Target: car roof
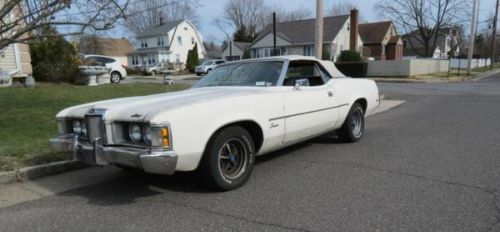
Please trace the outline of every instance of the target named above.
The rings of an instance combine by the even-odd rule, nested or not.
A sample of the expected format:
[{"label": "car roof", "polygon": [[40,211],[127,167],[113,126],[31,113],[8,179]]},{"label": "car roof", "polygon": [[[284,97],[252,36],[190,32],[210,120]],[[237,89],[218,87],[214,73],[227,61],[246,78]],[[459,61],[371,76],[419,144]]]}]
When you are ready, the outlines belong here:
[{"label": "car roof", "polygon": [[328,60],[320,60],[316,58],[311,56],[291,55],[287,55],[283,56],[279,56],[269,57],[259,58],[247,59],[235,61],[228,62],[225,64],[232,63],[243,63],[248,62],[269,61],[283,61],[281,62],[288,61],[314,61],[319,63],[331,74],[335,77],[345,77],[345,75],[338,70],[333,62]]}]

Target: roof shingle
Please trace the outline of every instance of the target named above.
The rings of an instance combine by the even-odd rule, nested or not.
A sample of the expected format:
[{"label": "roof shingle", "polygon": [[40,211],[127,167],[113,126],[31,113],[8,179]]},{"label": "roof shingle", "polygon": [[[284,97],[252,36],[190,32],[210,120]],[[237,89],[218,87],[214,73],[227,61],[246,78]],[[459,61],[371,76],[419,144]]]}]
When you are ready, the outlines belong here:
[{"label": "roof shingle", "polygon": [[387,33],[392,25],[392,21],[382,21],[384,22],[379,22],[360,24],[359,27],[359,33],[362,40],[364,44],[382,44],[384,40]]},{"label": "roof shingle", "polygon": [[[276,26],[277,36],[278,36],[294,44],[314,44],[315,40],[315,19],[304,19],[306,20],[301,20],[277,23]],[[344,15],[340,16],[324,17],[324,31],[323,36],[324,41],[333,41],[346,22],[350,16],[348,15]],[[254,42],[254,43],[260,40],[264,37],[272,32],[272,23],[264,28],[260,33],[259,31],[259,36]]]}]

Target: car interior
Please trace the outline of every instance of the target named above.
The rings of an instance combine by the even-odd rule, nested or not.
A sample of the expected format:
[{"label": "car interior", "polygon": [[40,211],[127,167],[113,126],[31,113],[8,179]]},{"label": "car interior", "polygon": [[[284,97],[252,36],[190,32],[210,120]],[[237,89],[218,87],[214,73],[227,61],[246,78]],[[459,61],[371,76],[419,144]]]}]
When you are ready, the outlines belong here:
[{"label": "car interior", "polygon": [[321,70],[315,62],[294,61],[290,63],[284,81],[283,86],[294,86],[298,80],[308,80],[303,82],[303,86],[321,86],[326,83],[327,79],[332,79],[325,72]]}]

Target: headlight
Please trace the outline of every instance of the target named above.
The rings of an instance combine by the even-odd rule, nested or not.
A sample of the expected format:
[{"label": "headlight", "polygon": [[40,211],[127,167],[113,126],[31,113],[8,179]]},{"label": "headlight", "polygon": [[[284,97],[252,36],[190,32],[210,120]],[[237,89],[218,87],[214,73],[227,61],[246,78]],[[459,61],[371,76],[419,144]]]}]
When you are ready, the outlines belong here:
[{"label": "headlight", "polygon": [[80,135],[82,133],[82,129],[80,121],[76,120],[74,121],[73,122],[73,131],[76,135]]},{"label": "headlight", "polygon": [[129,126],[129,137],[133,143],[139,143],[141,141],[142,137],[142,133],[141,128],[140,126],[136,124],[133,124]]},{"label": "headlight", "polygon": [[81,124],[81,134],[85,137],[89,136],[88,135],[88,131],[87,130],[86,125],[83,121]]},{"label": "headlight", "polygon": [[143,133],[145,142],[149,145],[151,145],[151,139],[152,135],[151,128],[149,127],[144,127],[144,131]]}]

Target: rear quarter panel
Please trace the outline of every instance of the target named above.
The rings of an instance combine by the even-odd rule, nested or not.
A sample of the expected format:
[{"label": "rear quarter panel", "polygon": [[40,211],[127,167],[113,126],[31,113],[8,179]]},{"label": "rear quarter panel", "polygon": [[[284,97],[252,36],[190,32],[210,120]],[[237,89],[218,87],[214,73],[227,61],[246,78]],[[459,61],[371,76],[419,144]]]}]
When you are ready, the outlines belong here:
[{"label": "rear quarter panel", "polygon": [[339,104],[349,104],[348,107],[341,107],[339,110],[339,118],[335,127],[340,128],[344,122],[347,116],[350,109],[355,102],[360,99],[365,99],[367,103],[367,107],[366,109],[365,116],[371,115],[379,104],[379,93],[378,88],[375,82],[371,80],[365,79],[341,78],[336,78],[338,79],[333,79],[331,85],[333,86],[335,93],[335,97],[337,97]]}]

